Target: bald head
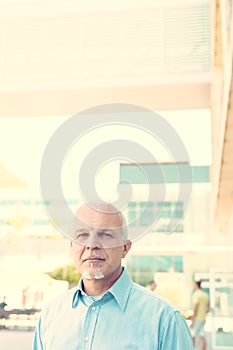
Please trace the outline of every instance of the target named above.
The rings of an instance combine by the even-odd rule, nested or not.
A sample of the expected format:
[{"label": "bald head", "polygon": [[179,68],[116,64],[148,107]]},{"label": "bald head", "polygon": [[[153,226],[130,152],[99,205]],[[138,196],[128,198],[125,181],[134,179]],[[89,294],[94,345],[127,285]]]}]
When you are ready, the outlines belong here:
[{"label": "bald head", "polygon": [[76,217],[74,225],[75,232],[83,226],[86,227],[86,226],[91,227],[97,229],[117,229],[120,233],[121,237],[123,241],[127,239],[127,228],[125,219],[121,211],[120,211],[110,203],[106,202],[100,202],[95,201],[87,203],[80,206],[76,213]]}]

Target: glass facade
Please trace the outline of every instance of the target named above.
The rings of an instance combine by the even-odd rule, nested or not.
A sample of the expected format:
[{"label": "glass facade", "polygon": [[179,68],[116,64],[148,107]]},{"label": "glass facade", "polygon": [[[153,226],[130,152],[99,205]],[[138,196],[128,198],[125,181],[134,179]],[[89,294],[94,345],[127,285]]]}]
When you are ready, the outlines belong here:
[{"label": "glass facade", "polygon": [[[159,218],[159,224],[152,228],[152,232],[156,231],[159,232],[167,232],[167,227],[169,223],[170,218],[173,217],[177,219],[183,219],[184,215],[183,203],[179,201],[178,202],[174,201],[156,202],[146,202],[143,201],[139,202],[130,202],[128,205],[128,222],[129,226],[146,227],[152,225]],[[184,232],[184,225],[180,223],[176,228],[175,232]]]},{"label": "glass facade", "polygon": [[127,259],[127,268],[130,274],[134,281],[142,285],[146,286],[150,281],[154,279],[155,273],[160,272],[183,272],[183,260],[182,256],[169,256],[160,255],[156,256],[129,256]]},{"label": "glass facade", "polygon": [[[28,236],[44,236],[48,237],[53,236],[60,236],[60,233],[54,229],[50,220],[46,212],[46,207],[52,205],[53,205],[54,201],[45,201],[38,199],[29,199],[26,198],[22,199],[15,200],[7,199],[2,199],[0,202],[0,221],[1,225],[0,236],[5,236],[13,233],[17,233],[17,235]],[[75,209],[76,211],[79,201],[74,199],[67,200],[67,204],[73,212]]]},{"label": "glass facade", "polygon": [[[205,268],[207,272],[211,262],[207,262],[209,258],[205,251],[201,252],[198,247],[205,247],[210,230],[210,195],[211,191],[209,170],[209,166],[190,166],[186,163],[172,164],[151,164],[143,163],[138,165],[134,164],[120,164],[120,179],[123,193],[125,182],[131,184],[134,197],[129,203],[125,212],[129,225],[129,231],[134,229],[138,232],[147,232],[135,241],[133,247],[128,256],[126,262],[127,267],[133,279],[141,285],[148,286],[149,282],[154,279],[157,283],[156,292],[173,303],[182,310],[190,308],[194,274],[198,271],[203,271],[203,258],[205,262]],[[179,176],[179,167],[182,171],[183,181],[188,184],[191,180],[192,190],[190,204],[187,209],[187,203],[179,198],[180,181]],[[166,186],[166,194],[163,200],[152,200],[148,200],[147,189],[149,184],[159,194],[160,184]],[[169,225],[173,218],[178,225],[170,232]]]},{"label": "glass facade", "polygon": [[209,166],[194,166],[190,167],[187,163],[180,163],[166,164],[162,163],[160,164],[140,163],[140,166],[136,164],[120,164],[120,181],[123,182],[127,181],[128,183],[135,184],[155,184],[164,183],[169,184],[176,183],[180,183],[181,180],[178,174],[182,173],[182,182],[186,182],[199,183],[206,183],[210,181]]}]

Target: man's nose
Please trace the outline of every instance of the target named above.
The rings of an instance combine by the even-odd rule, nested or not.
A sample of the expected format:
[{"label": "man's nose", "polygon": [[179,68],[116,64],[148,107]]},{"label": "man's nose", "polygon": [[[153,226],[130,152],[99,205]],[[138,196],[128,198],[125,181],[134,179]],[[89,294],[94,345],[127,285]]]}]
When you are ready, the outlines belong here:
[{"label": "man's nose", "polygon": [[101,248],[101,244],[100,241],[96,235],[90,235],[86,243],[86,247],[90,249],[94,249]]}]

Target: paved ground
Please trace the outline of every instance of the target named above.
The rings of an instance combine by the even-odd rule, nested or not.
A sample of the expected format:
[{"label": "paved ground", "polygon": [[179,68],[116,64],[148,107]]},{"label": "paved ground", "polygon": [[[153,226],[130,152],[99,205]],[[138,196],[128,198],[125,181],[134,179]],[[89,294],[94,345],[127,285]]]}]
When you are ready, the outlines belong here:
[{"label": "paved ground", "polygon": [[[212,350],[211,341],[211,337],[209,333],[207,333],[206,336],[207,346],[206,350]],[[197,343],[194,350],[200,350],[200,347],[198,341]]]},{"label": "paved ground", "polygon": [[31,350],[32,341],[33,335],[33,331],[25,331],[5,330],[0,330],[0,346],[1,350],[16,350],[14,349],[21,350]]}]

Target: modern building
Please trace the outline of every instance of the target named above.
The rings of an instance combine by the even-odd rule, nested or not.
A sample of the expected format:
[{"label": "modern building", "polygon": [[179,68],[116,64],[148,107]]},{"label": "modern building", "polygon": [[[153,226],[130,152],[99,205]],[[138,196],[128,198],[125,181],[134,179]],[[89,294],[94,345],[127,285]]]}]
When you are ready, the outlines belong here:
[{"label": "modern building", "polygon": [[[212,164],[195,164],[202,180],[192,182],[192,201],[183,220],[171,234],[166,234],[167,222],[172,212],[175,219],[181,219],[187,206],[176,200],[177,190],[174,182],[168,183],[167,197],[158,202],[146,200],[143,181],[134,183],[135,195],[126,214],[134,229],[141,230],[149,224],[145,220],[161,210],[160,218],[147,234],[137,240],[127,263],[131,270],[136,268],[135,278],[142,279],[142,265],[145,272],[145,283],[154,269],[157,276],[169,270],[176,274],[183,274],[184,278],[180,283],[187,286],[187,295],[191,292],[192,278],[203,276],[210,291],[212,311],[217,310],[219,318],[233,317],[232,300],[233,200],[233,122],[232,104],[233,11],[232,0],[201,0],[127,1],[121,2],[102,0],[95,4],[91,1],[80,2],[76,1],[2,1],[0,5],[1,48],[0,67],[0,118],[7,118],[24,117],[48,118],[73,115],[85,109],[114,102],[145,107],[153,111],[186,110],[192,128],[191,111],[207,110],[211,113],[212,129]],[[46,249],[47,258],[54,246],[48,245],[47,235],[52,235],[54,242],[61,247],[56,251],[61,258],[46,259],[53,265],[66,259],[61,252],[64,247],[42,210],[42,203],[38,194],[28,194],[27,189],[18,189],[14,194],[1,190],[1,238],[14,237],[7,246],[1,244],[1,265],[8,255],[23,251],[25,246],[19,238],[27,237],[32,243],[31,232],[37,237],[30,250],[43,267],[43,256],[37,252],[40,248]],[[137,171],[129,165],[122,165],[120,170],[128,175],[132,172],[134,178]],[[217,334],[213,333],[213,349],[223,349]],[[24,157],[17,154],[17,146],[8,134],[17,157]],[[224,336],[232,336],[226,325]],[[229,341],[224,349],[233,349]],[[21,127],[27,130],[27,122]],[[156,182],[151,188],[156,190]],[[146,215],[141,215],[145,210],[146,201]],[[4,144],[0,147],[7,151]],[[148,161],[141,158],[141,163]],[[202,128],[201,122],[197,127]]]}]

